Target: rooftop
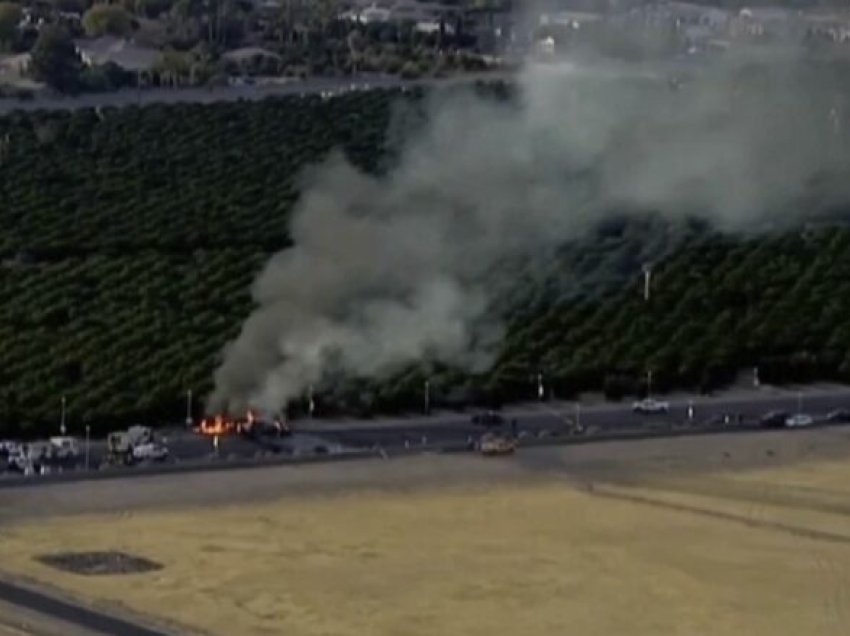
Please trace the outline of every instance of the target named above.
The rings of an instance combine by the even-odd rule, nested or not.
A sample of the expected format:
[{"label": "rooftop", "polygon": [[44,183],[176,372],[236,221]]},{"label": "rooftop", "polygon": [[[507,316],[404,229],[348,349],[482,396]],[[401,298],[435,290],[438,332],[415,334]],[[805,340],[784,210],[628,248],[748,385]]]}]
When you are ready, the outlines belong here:
[{"label": "rooftop", "polygon": [[159,58],[160,52],[156,49],[139,45],[131,41],[111,36],[104,36],[99,38],[75,40],[75,44],[84,61],[91,64],[104,64],[111,62],[129,71],[139,71],[148,70],[154,66]]}]

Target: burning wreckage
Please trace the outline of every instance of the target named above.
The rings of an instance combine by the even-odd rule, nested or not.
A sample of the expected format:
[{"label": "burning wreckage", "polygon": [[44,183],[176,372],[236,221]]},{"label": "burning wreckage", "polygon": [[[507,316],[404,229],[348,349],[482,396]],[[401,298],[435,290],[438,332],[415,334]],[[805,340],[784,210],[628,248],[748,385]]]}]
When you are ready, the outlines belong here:
[{"label": "burning wreckage", "polygon": [[236,435],[252,438],[271,437],[279,437],[291,435],[292,431],[288,423],[281,417],[276,417],[272,419],[259,418],[254,411],[249,410],[243,418],[232,418],[225,414],[220,414],[203,419],[194,427],[194,431],[199,434],[212,437],[218,437]]},{"label": "burning wreckage", "polygon": [[[213,438],[213,443],[217,454],[219,438],[229,436],[238,436],[249,440],[265,451],[276,454],[281,452],[292,455],[323,455],[342,452],[342,447],[318,436],[302,433],[295,437],[293,429],[283,416],[265,417],[258,416],[254,411],[250,410],[241,418],[235,418],[223,413],[203,419],[192,429],[197,434]],[[285,440],[280,438],[290,438]]]}]

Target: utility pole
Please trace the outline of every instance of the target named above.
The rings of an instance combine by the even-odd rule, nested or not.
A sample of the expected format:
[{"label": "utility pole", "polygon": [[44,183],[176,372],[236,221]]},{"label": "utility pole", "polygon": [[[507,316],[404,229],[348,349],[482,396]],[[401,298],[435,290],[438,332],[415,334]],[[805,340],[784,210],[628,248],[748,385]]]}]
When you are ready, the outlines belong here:
[{"label": "utility pole", "polygon": [[315,407],[313,387],[311,384],[308,389],[308,415],[312,420],[313,416]]},{"label": "utility pole", "polygon": [[424,410],[426,415],[430,413],[430,382],[427,378],[424,383]]},{"label": "utility pole", "polygon": [[66,397],[63,395],[61,399],[60,429],[60,434],[65,437],[66,433]]},{"label": "utility pole", "polygon": [[687,410],[687,414],[688,420],[692,421],[694,418],[694,408],[693,401],[689,401]]},{"label": "utility pole", "polygon": [[538,372],[537,377],[537,392],[539,401],[543,401],[545,394],[543,380],[543,374]]},{"label": "utility pole", "polygon": [[647,373],[647,398],[650,398],[652,393],[652,370],[648,370]]},{"label": "utility pole", "polygon": [[802,392],[799,392],[797,398],[799,399],[797,400],[798,404],[797,413],[800,414],[802,413]]},{"label": "utility pole", "polygon": [[85,453],[84,466],[86,471],[90,470],[89,469],[90,459],[90,426],[86,424],[85,429]]},{"label": "utility pole", "polygon": [[579,402],[576,402],[575,407],[575,428],[576,432],[582,432],[581,417],[581,406]]},{"label": "utility pole", "polygon": [[648,302],[650,298],[651,280],[651,276],[652,272],[651,268],[651,264],[647,263],[643,266],[644,282],[644,301]]},{"label": "utility pole", "polygon": [[186,419],[185,421],[187,428],[191,428],[193,423],[192,412],[192,391],[190,388],[187,392],[187,402]]}]

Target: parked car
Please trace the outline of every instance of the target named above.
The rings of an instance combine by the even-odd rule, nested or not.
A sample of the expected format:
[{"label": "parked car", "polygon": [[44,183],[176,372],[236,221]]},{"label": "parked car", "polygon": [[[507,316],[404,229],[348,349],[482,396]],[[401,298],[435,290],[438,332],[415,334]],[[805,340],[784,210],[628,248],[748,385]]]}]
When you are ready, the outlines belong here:
[{"label": "parked car", "polygon": [[786,411],[771,411],[762,416],[760,422],[761,426],[769,428],[780,428],[786,425],[789,415]]},{"label": "parked car", "polygon": [[167,459],[169,455],[168,449],[164,445],[154,442],[148,442],[133,446],[131,451],[133,459],[138,462],[145,461],[163,461]]},{"label": "parked car", "polygon": [[830,412],[826,417],[826,421],[833,423],[850,423],[850,410],[846,409],[837,409]]},{"label": "parked car", "polygon": [[721,426],[728,425],[735,421],[736,421],[736,417],[729,413],[720,413],[712,416],[705,421],[706,426]]},{"label": "parked car", "polygon": [[0,458],[7,458],[14,454],[17,454],[20,450],[21,444],[17,442],[9,440],[2,440],[0,443]]},{"label": "parked car", "polygon": [[646,398],[646,399],[634,402],[632,408],[633,412],[641,414],[665,414],[669,412],[669,403],[664,401],[660,401],[650,398]]},{"label": "parked car", "polygon": [[785,424],[788,427],[799,427],[810,426],[815,422],[812,416],[805,414],[800,413],[791,416],[786,419]]}]

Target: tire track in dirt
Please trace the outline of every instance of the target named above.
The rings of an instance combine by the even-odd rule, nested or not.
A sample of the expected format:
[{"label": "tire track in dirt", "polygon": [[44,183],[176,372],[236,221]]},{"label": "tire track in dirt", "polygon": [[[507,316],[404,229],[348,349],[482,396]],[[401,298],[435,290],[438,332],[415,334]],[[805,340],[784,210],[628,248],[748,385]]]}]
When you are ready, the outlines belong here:
[{"label": "tire track in dirt", "polygon": [[748,527],[773,530],[799,537],[836,543],[850,545],[850,536],[843,534],[799,526],[766,519],[760,515],[756,516],[752,514],[737,514],[689,504],[666,501],[642,494],[622,492],[600,484],[594,483],[584,491],[593,496],[622,501],[693,514],[740,524]]},{"label": "tire track in dirt", "polygon": [[769,483],[759,481],[749,482],[739,481],[733,478],[711,476],[710,478],[702,477],[698,479],[668,479],[660,480],[648,479],[642,482],[634,482],[635,485],[692,495],[702,495],[737,501],[750,505],[753,513],[761,513],[763,506],[770,505],[833,514],[843,516],[850,516],[850,493],[820,488]]}]

